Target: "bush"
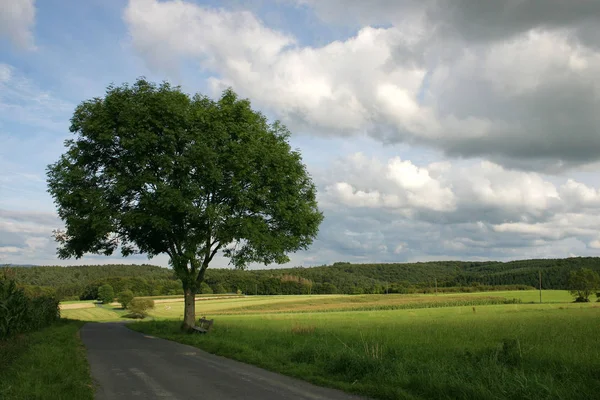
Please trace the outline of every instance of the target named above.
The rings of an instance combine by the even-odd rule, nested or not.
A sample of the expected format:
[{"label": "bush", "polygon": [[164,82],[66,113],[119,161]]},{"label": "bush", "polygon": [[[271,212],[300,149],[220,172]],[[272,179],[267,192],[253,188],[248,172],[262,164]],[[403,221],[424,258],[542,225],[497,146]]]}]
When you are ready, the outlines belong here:
[{"label": "bush", "polygon": [[60,318],[59,303],[57,299],[51,296],[42,295],[32,298],[25,295],[25,291],[21,288],[17,288],[15,282],[5,277],[0,277],[0,340],[16,334],[39,329],[52,323]]},{"label": "bush", "polygon": [[579,303],[590,302],[590,299],[582,296],[578,296],[580,297],[576,297],[576,300],[575,298],[574,302]]},{"label": "bush", "polygon": [[126,317],[133,318],[145,318],[148,314],[148,310],[153,309],[155,305],[154,300],[150,299],[140,298],[133,298],[129,304],[129,308],[130,312]]},{"label": "bush", "polygon": [[133,300],[134,296],[133,292],[130,290],[125,290],[120,293],[119,294],[117,298],[118,302],[121,304],[123,309],[127,309],[131,301]]},{"label": "bush", "polygon": [[114,295],[114,291],[111,285],[105,284],[98,288],[98,300],[102,301],[103,304],[110,304],[113,300],[115,296]]}]

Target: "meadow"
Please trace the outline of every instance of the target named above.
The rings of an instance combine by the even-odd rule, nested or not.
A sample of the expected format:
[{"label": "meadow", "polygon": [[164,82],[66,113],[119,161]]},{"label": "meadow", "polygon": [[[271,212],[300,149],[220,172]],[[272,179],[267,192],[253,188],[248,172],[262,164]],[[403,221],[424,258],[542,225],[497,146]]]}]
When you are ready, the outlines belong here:
[{"label": "meadow", "polygon": [[595,398],[600,391],[600,308],[596,305],[572,305],[550,308],[545,305],[530,305],[517,304],[474,307],[456,307],[382,311],[356,311],[316,313],[225,315],[216,318],[214,331],[207,335],[190,335],[179,333],[179,321],[161,321],[141,322],[130,325],[135,330],[199,347],[208,351],[320,384],[382,399],[409,399],[432,398],[461,399],[564,399]]},{"label": "meadow", "polygon": [[[544,304],[532,303],[540,298],[537,291],[508,292],[426,295],[373,295],[259,296],[197,300],[197,316],[205,315],[215,319],[214,329],[207,335],[183,335],[179,329],[184,306],[180,302],[158,303],[148,320],[127,325],[134,330],[192,345],[208,351],[316,383],[380,399],[563,399],[596,398],[600,390],[600,303],[574,303],[567,291],[543,291]],[[122,312],[113,306],[63,310],[84,320],[119,320]]]}]

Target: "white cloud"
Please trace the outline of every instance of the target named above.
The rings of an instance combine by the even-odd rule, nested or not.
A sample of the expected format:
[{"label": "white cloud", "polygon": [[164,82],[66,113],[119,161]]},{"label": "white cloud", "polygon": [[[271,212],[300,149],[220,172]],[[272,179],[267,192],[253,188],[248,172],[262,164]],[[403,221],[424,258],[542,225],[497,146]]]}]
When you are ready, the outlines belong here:
[{"label": "white cloud", "polygon": [[35,5],[35,0],[0,0],[0,8],[3,12],[0,12],[0,38],[4,36],[11,40],[18,47],[26,49],[35,49],[34,40],[32,31],[35,21],[35,16],[36,12]]},{"label": "white cloud", "polygon": [[[441,31],[429,28],[446,17],[429,11],[430,2],[397,8],[409,11],[403,19],[392,18],[393,27],[385,28],[362,27],[354,37],[319,47],[299,46],[289,35],[269,29],[255,16],[247,12],[216,10],[184,2],[158,2],[154,0],[131,0],[125,14],[134,47],[149,63],[191,57],[212,74],[210,82],[216,90],[230,85],[261,107],[270,110],[294,127],[303,126],[323,135],[346,135],[367,133],[386,142],[420,143],[439,148],[451,155],[490,157],[498,163],[526,168],[560,169],[597,160],[600,156],[600,137],[596,134],[600,121],[597,110],[600,105],[600,85],[595,78],[600,72],[600,54],[597,49],[586,45],[566,22],[550,26],[543,25],[533,14],[529,25],[516,26],[510,35],[483,42],[464,36],[442,36]],[[374,7],[384,9],[394,8],[391,4],[378,2]],[[341,7],[340,3],[330,2],[330,7]],[[574,19],[582,17],[582,13],[572,13]],[[514,3],[512,12],[522,6]],[[450,7],[442,1],[440,7]]]}]

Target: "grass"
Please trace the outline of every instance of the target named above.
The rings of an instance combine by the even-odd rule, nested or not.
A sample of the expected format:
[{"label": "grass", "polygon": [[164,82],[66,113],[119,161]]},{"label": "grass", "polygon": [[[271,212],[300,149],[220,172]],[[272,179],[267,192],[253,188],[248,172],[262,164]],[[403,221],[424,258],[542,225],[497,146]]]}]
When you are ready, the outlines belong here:
[{"label": "grass", "polygon": [[68,320],[63,320],[40,331],[24,334],[0,343],[0,399],[23,400],[37,399],[42,400],[69,400],[76,399],[80,400],[93,399],[93,391],[92,382],[84,349],[78,334],[83,322]]},{"label": "grass", "polygon": [[161,321],[141,322],[128,325],[134,330],[196,346],[215,353],[320,384],[382,399],[556,399],[596,398],[600,390],[600,307],[595,304],[572,304],[522,304],[379,311],[361,311],[232,315],[222,315],[215,319],[214,331],[207,335],[187,335],[179,332],[179,321]]},{"label": "grass", "polygon": [[[539,303],[540,296],[538,290],[527,290],[525,291],[507,291],[487,292],[492,296],[499,296],[507,298],[516,298],[525,303]],[[573,297],[567,290],[542,290],[542,303],[568,303],[573,301]],[[481,295],[479,293],[466,293],[465,296]],[[597,299],[593,295],[590,300],[594,301]],[[443,296],[447,296],[445,293]]]},{"label": "grass", "polygon": [[61,317],[76,320],[85,321],[104,322],[120,320],[122,313],[118,312],[117,308],[109,307],[100,307],[77,309],[71,309],[61,310]]}]

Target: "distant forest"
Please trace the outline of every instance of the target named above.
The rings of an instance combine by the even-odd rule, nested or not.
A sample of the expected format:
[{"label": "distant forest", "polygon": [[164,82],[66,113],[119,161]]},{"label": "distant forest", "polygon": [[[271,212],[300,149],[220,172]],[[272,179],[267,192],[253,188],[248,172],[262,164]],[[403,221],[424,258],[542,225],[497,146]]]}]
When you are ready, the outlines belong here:
[{"label": "distant forest", "polygon": [[[595,257],[579,258],[522,260],[509,262],[475,262],[447,261],[414,263],[354,264],[342,262],[315,267],[255,270],[208,269],[202,293],[231,293],[240,292],[251,295],[302,294],[322,294],[419,293],[427,293],[435,290],[448,292],[511,289],[525,289],[538,286],[538,273],[542,272],[542,288],[547,289],[567,289],[569,271],[580,268],[589,268],[600,272],[600,258]],[[182,294],[181,282],[175,277],[171,269],[148,265],[92,265],[67,267],[53,266],[36,266],[30,267],[8,266],[0,267],[0,273],[4,270],[31,294],[54,294],[61,299],[96,299],[98,286],[108,283],[118,292],[129,288],[137,296]]]}]

